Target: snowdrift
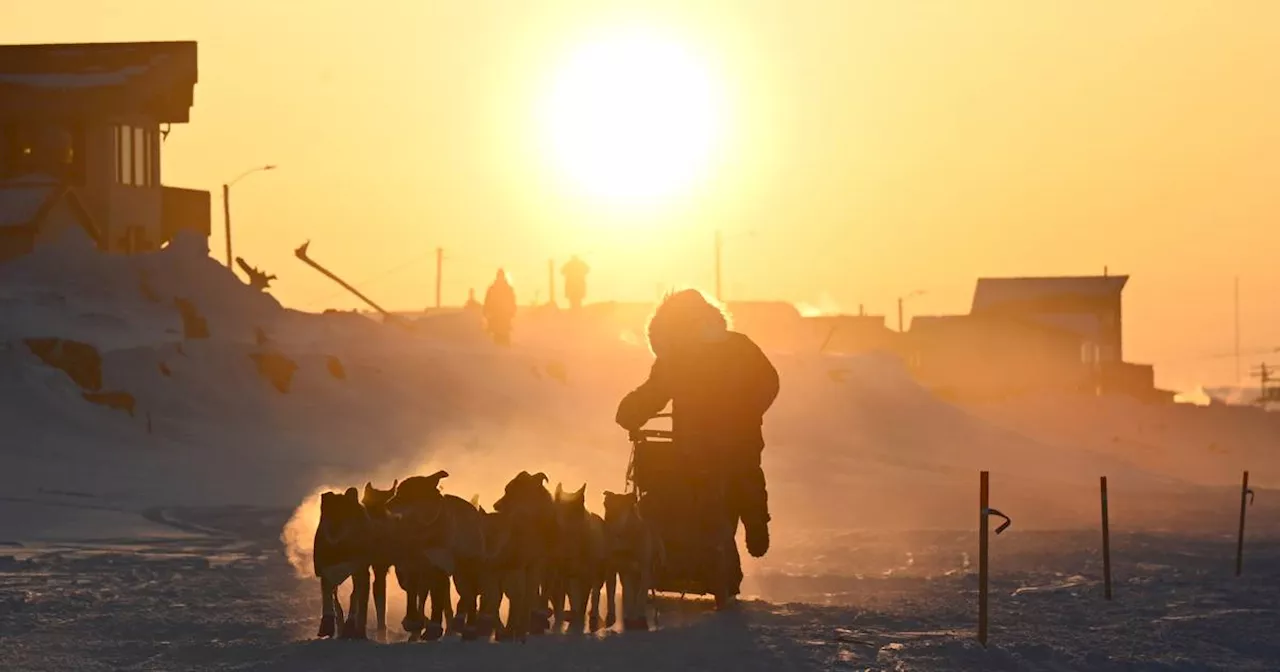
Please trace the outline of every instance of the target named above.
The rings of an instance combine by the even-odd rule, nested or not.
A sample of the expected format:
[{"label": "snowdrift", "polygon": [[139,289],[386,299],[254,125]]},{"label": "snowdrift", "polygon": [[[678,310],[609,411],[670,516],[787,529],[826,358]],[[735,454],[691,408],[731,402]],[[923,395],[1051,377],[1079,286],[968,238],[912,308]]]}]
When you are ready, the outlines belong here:
[{"label": "snowdrift", "polygon": [[[196,241],[178,241],[163,251],[130,257],[105,256],[73,244],[49,247],[0,267],[0,420],[8,431],[0,455],[0,485],[9,503],[4,528],[11,539],[33,539],[58,534],[52,522],[84,510],[130,512],[152,506],[238,503],[292,508],[313,505],[317,487],[387,482],[411,473],[446,468],[446,490],[492,502],[510,475],[522,469],[544,471],[571,488],[587,483],[589,502],[598,507],[601,490],[621,487],[629,444],[611,421],[617,399],[645,375],[650,359],[641,342],[616,326],[553,313],[519,324],[516,347],[499,350],[484,340],[477,317],[468,313],[418,320],[413,332],[348,313],[307,314],[285,309],[211,260]],[[766,468],[779,543],[789,534],[826,529],[971,529],[978,469],[992,471],[995,504],[1013,516],[1018,529],[1094,525],[1098,475],[1110,476],[1115,516],[1129,526],[1217,525],[1231,517],[1232,489],[1242,468],[1253,468],[1258,488],[1270,486],[1278,458],[1269,443],[1280,434],[1275,416],[1238,409],[1150,406],[1114,400],[1030,400],[1014,405],[959,407],[940,400],[915,384],[895,360],[877,356],[847,357],[777,354],[783,392],[766,421]],[[64,372],[41,361],[24,342],[30,338],[65,339],[92,345],[101,356],[102,389],[126,392],[135,400],[132,412],[87,402],[82,388]],[[194,337],[177,300],[194,307],[208,332]],[[276,372],[263,374],[263,356],[276,360]]]}]

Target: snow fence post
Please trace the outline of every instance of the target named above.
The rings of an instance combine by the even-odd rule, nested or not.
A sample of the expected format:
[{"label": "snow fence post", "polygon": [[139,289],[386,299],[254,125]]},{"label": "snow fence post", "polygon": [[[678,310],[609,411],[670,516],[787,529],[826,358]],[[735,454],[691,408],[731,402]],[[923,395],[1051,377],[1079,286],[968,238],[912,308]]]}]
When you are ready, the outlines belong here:
[{"label": "snow fence post", "polygon": [[988,533],[989,472],[980,471],[980,514],[979,537],[979,591],[978,638],[980,645],[987,646],[988,632]]},{"label": "snow fence post", "polygon": [[1100,479],[1101,511],[1103,568],[1104,574],[1104,596],[1107,601],[1112,600],[1112,581],[1109,534],[1109,519],[1107,485],[1107,477],[1103,475]]},{"label": "snow fence post", "polygon": [[1004,522],[995,529],[994,534],[999,535],[1010,526],[1012,521],[1008,516],[989,506],[989,471],[980,471],[980,514],[979,537],[979,611],[978,640],[985,649],[988,639],[989,565],[989,517],[993,515],[1003,518]]},{"label": "snow fence post", "polygon": [[1238,578],[1242,574],[1243,562],[1243,553],[1247,505],[1252,505],[1254,493],[1248,487],[1249,473],[1246,469],[1243,473],[1240,507],[1235,574]]}]

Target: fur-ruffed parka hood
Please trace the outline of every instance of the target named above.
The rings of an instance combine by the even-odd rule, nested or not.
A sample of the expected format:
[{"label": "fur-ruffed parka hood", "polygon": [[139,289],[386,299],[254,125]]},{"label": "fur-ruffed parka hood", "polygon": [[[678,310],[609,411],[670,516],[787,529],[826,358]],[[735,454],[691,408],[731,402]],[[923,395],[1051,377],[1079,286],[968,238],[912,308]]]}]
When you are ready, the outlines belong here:
[{"label": "fur-ruffed parka hood", "polygon": [[647,334],[651,352],[657,357],[669,356],[687,345],[724,341],[727,337],[732,323],[727,311],[695,289],[687,289],[667,294],[648,322]]}]

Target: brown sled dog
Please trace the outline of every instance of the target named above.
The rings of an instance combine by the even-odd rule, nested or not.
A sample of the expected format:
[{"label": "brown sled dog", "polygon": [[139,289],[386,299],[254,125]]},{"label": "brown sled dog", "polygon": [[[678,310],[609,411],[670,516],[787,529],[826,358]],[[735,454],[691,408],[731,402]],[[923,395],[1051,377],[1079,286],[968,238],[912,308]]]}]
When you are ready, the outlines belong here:
[{"label": "brown sled dog", "polygon": [[[587,510],[585,503],[586,485],[574,492],[566,492],[558,483],[554,496],[558,537],[549,571],[550,594],[555,625],[562,623],[564,598],[569,597],[568,632],[581,633],[585,625],[593,632],[601,627],[599,604],[602,586],[607,580],[604,520],[598,515]],[[614,581],[609,581],[611,593]],[[588,598],[591,606],[588,618]]]},{"label": "brown sled dog", "polygon": [[509,600],[509,616],[503,637],[524,640],[527,634],[545,631],[549,617],[547,593],[544,589],[545,569],[557,536],[554,504],[551,493],[544,487],[547,477],[543,473],[533,474],[522,471],[507,484],[503,495],[494,505],[495,512],[510,533],[504,560],[505,569],[501,582],[501,588]]},{"label": "brown sled dog", "polygon": [[[399,551],[397,555],[397,577],[404,577],[402,583],[415,597],[407,601],[414,609],[406,614],[406,630],[420,624],[425,626],[428,640],[443,635],[446,621],[451,632],[461,632],[465,637],[467,627],[476,625],[475,603],[480,589],[480,574],[486,557],[484,539],[484,519],[472,504],[455,496],[441,494],[438,482],[449,475],[441,471],[427,477],[411,477],[402,482],[386,506],[391,517],[396,520]],[[449,606],[451,577],[459,595],[459,612],[455,616]],[[432,604],[430,620],[426,619],[424,597],[429,594]]]},{"label": "brown sled dog", "polygon": [[321,584],[323,611],[318,637],[332,637],[336,635],[339,606],[336,588],[348,578],[352,578],[353,588],[346,620],[342,623],[341,636],[345,638],[362,638],[366,637],[367,607],[369,592],[369,544],[371,529],[369,518],[359,502],[357,490],[353,487],[342,493],[326,492],[321,495],[321,513],[313,543],[313,569]]},{"label": "brown sled dog", "polygon": [[[660,538],[640,514],[637,496],[634,492],[622,494],[605,491],[604,496],[605,517],[603,522],[608,550],[608,572],[615,573],[622,581],[623,629],[647,630],[649,626],[647,605],[655,568],[664,563],[664,551]],[[608,592],[608,612],[611,618],[615,610],[614,591],[611,586]]]}]

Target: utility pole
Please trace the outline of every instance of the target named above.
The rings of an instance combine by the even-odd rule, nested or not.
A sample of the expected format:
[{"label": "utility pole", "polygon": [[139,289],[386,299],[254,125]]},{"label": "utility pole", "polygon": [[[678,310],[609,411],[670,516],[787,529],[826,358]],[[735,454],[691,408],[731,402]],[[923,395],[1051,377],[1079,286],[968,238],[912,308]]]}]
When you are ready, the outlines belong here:
[{"label": "utility pole", "polygon": [[232,233],[230,207],[229,195],[230,191],[230,185],[225,182],[222,186],[222,192],[224,203],[225,248],[226,250],[226,265],[228,269],[232,269]]},{"label": "utility pole", "polygon": [[905,296],[899,297],[897,301],[898,309],[898,329],[899,333],[903,333],[905,331],[904,324],[904,300],[920,296],[926,293],[924,290],[916,290]]},{"label": "utility pole", "polygon": [[444,255],[443,247],[436,247],[436,263],[435,286],[435,305],[438,310],[442,307],[442,271]]},{"label": "utility pole", "polygon": [[721,270],[722,248],[722,233],[718,228],[715,232],[714,249],[715,298],[719,301],[722,301],[722,274]]},{"label": "utility pole", "polygon": [[1264,407],[1270,403],[1276,402],[1280,402],[1280,386],[1276,385],[1276,367],[1262,363],[1251,372],[1251,377],[1256,378],[1260,380],[1260,390],[1257,404]]}]

